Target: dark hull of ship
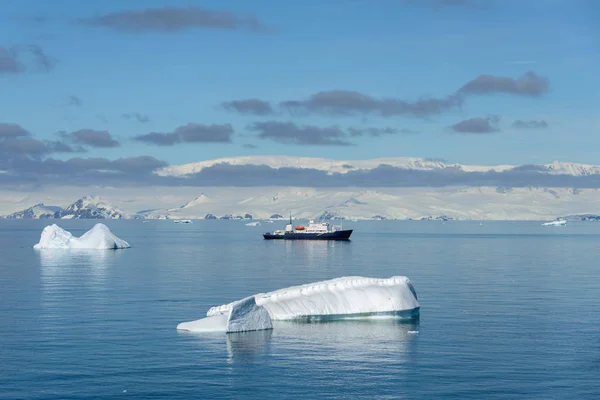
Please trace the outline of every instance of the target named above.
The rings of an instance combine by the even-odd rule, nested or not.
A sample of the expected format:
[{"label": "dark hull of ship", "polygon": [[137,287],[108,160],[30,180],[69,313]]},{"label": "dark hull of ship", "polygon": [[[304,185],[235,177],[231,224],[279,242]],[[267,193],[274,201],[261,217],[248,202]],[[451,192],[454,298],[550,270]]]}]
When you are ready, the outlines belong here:
[{"label": "dark hull of ship", "polygon": [[282,235],[276,235],[271,233],[267,233],[263,234],[264,239],[268,239],[270,240],[274,239],[285,240],[349,240],[351,233],[352,235],[353,230],[340,230],[340,231],[324,233],[301,233],[287,232]]}]

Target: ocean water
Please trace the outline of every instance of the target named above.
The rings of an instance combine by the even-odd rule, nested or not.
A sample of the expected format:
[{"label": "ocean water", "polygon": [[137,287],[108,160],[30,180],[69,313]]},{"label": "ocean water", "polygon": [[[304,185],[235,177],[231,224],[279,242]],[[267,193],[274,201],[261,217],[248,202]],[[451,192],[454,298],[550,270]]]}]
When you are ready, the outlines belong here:
[{"label": "ocean water", "polygon": [[[483,222],[375,221],[344,222],[355,230],[350,243],[263,241],[261,232],[279,227],[279,223],[247,228],[242,221],[197,221],[188,225],[162,221],[106,221],[113,232],[133,245],[131,249],[115,251],[34,251],[45,221],[0,221],[0,399],[332,399],[345,398],[394,399],[599,399],[600,389],[600,223],[570,223],[565,227],[542,227],[536,222]],[[177,323],[202,318],[210,307],[264,291],[347,275],[382,277],[405,275],[412,280],[421,301],[421,320],[413,323],[350,321],[314,324],[278,323],[272,331],[231,334],[192,334],[175,330]],[[60,221],[60,225],[78,235],[92,227],[95,221]]]}]

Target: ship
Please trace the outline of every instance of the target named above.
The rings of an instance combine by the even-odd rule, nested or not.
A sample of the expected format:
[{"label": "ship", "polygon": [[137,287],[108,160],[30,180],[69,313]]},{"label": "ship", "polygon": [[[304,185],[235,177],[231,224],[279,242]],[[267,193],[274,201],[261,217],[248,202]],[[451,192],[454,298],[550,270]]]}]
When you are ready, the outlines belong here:
[{"label": "ship", "polygon": [[353,230],[343,230],[342,226],[331,225],[326,222],[316,222],[310,220],[308,226],[300,225],[293,226],[291,216],[290,218],[289,224],[286,225],[285,230],[277,230],[263,234],[264,239],[301,240],[349,240]]}]

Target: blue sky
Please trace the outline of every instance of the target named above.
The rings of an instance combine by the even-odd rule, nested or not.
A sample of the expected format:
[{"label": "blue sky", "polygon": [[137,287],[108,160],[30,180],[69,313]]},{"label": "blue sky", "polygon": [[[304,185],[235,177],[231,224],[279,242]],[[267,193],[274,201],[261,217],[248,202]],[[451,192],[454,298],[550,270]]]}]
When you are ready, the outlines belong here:
[{"label": "blue sky", "polygon": [[[48,2],[24,1],[3,3],[0,16],[0,92],[0,124],[18,125],[39,141],[61,141],[71,146],[84,146],[86,153],[45,152],[43,157],[65,160],[75,157],[102,157],[110,160],[148,155],[171,165],[229,156],[272,154],[350,159],[408,156],[439,158],[467,164],[515,164],[546,163],[556,160],[599,164],[600,82],[597,71],[600,64],[600,6],[594,1],[534,0],[530,1],[390,0],[355,1],[329,0],[294,2],[254,1],[116,1],[88,2],[60,0]],[[337,112],[304,103],[300,112],[292,112],[277,104],[288,101],[304,102],[318,92],[334,91],[355,92],[375,100],[388,99],[412,102],[424,97],[442,99],[458,93],[461,87],[483,75],[496,77],[509,86],[530,71],[548,87],[536,93],[489,87],[480,93],[461,95],[461,105],[423,116],[400,112],[388,117],[370,109],[340,110],[347,103],[336,103]],[[134,139],[152,133],[170,133],[187,124],[202,131],[194,142],[177,139],[169,146]],[[234,21],[232,30],[187,20],[179,10],[186,6],[198,13],[221,11]],[[273,113],[257,115],[225,110],[221,103],[256,98],[273,106]],[[170,9],[171,30],[154,27],[140,29],[139,24],[148,23],[148,15],[162,15]],[[116,146],[100,146],[77,131],[108,132]],[[227,142],[214,143],[210,138],[213,126],[232,125]],[[295,130],[280,133],[278,125],[267,133],[258,127],[267,122],[291,123]],[[334,145],[317,138],[325,127],[336,127]],[[371,128],[393,132],[377,136],[349,134],[349,129],[362,132]],[[529,128],[513,128],[515,120],[524,121]],[[465,120],[475,128],[457,132]],[[17,60],[22,67],[15,73],[9,60]],[[43,52],[44,59],[37,58],[32,45]]]}]

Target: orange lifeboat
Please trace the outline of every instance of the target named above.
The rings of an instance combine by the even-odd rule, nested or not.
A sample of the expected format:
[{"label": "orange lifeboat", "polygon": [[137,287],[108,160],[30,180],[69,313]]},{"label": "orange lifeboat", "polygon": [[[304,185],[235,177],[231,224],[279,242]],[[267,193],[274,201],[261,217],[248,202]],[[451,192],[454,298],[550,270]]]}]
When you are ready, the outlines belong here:
[{"label": "orange lifeboat", "polygon": [[299,225],[295,227],[295,230],[301,230],[299,231],[304,230],[306,229],[304,228],[306,227],[302,226]]}]

